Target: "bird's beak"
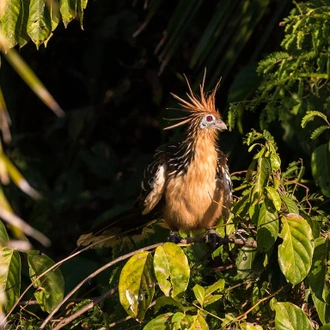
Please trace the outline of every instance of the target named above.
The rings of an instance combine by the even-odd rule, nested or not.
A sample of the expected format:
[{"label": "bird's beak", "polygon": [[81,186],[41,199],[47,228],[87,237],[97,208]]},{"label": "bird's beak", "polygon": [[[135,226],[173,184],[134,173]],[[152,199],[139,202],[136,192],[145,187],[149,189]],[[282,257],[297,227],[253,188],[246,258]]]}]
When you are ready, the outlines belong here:
[{"label": "bird's beak", "polygon": [[215,124],[215,128],[219,130],[221,132],[227,130],[228,130],[228,129],[225,123],[220,119],[218,119]]}]

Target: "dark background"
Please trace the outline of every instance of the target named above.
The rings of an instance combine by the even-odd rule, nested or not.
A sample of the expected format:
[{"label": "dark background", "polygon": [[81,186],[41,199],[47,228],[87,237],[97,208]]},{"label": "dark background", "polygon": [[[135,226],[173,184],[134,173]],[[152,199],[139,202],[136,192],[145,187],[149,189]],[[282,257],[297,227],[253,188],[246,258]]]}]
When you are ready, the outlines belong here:
[{"label": "dark background", "polygon": [[[221,86],[217,94],[217,105],[226,121],[229,103],[252,95],[260,79],[255,72],[257,62],[265,55],[279,49],[284,30],[278,24],[289,12],[292,6],[291,1],[194,1],[199,4],[198,10],[190,17],[190,22],[182,27],[177,45],[170,44],[171,30],[176,25],[174,14],[178,7],[178,1],[158,1],[159,5],[153,12],[155,2],[98,0],[89,2],[84,18],[84,31],[77,20],[70,23],[66,29],[62,23],[55,31],[46,48],[42,46],[39,50],[30,42],[19,51],[23,57],[44,83],[66,113],[65,118],[59,119],[38,99],[6,62],[2,62],[1,79],[7,79],[3,88],[8,108],[13,122],[12,126],[13,142],[4,146],[6,152],[30,183],[43,194],[44,198],[36,203],[11,184],[6,189],[6,193],[18,215],[52,239],[52,246],[44,251],[55,260],[63,258],[76,248],[76,241],[81,234],[132,204],[137,196],[143,169],[151,159],[154,149],[161,143],[180,139],[181,129],[165,132],[161,130],[168,122],[162,118],[176,115],[165,109],[176,104],[169,92],[183,96],[187,88],[182,75],[186,74],[196,91],[205,67],[207,68],[207,89],[211,89],[222,76]],[[222,134],[220,140],[221,149],[228,155],[231,172],[245,170],[252,159],[242,141],[242,137],[252,128],[258,129],[258,112],[241,115],[238,128]],[[191,60],[200,40],[214,13],[223,7],[223,23],[213,41],[204,48],[209,50],[193,64]],[[282,130],[278,124],[269,128],[278,139],[282,159],[286,164],[294,158],[294,152],[281,141]],[[153,15],[147,27],[136,37],[132,36],[142,25],[152,11]],[[243,83],[237,83],[237,77],[243,73],[245,78]],[[165,34],[168,38],[159,46]],[[168,63],[163,65],[167,55]]]}]

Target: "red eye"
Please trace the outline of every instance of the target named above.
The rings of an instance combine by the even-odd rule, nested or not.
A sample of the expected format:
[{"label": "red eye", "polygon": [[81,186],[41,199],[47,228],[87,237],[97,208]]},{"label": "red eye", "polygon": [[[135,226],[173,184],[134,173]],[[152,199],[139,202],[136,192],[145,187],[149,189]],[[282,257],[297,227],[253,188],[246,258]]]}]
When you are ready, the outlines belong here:
[{"label": "red eye", "polygon": [[206,116],[206,121],[208,122],[212,122],[214,119],[215,118],[211,115],[207,115],[209,116]]}]

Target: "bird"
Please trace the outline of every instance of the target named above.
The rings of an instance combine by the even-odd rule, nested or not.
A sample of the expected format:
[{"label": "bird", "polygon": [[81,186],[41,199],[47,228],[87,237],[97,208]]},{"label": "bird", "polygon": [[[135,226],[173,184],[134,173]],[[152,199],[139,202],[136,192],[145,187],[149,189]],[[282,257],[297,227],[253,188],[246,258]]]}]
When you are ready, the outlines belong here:
[{"label": "bird", "polygon": [[140,193],[132,208],[121,214],[112,218],[103,228],[99,227],[89,236],[81,236],[80,242],[91,243],[93,235],[98,235],[114,223],[129,219],[137,217],[143,218],[147,221],[160,216],[171,230],[170,241],[176,241],[179,236],[178,231],[193,232],[204,230],[212,233],[220,217],[228,220],[232,198],[232,184],[226,156],[221,150],[218,143],[219,133],[226,131],[227,127],[216,107],[215,96],[220,84],[220,79],[211,92],[205,92],[206,70],[199,88],[199,95],[193,92],[188,78],[184,75],[188,88],[185,99],[171,92],[171,94],[178,102],[180,108],[169,108],[182,111],[185,115],[182,117],[170,119],[177,122],[163,129],[168,130],[182,126],[186,128],[182,141],[164,144],[158,147],[155,151],[152,162],[145,168],[142,179]]}]

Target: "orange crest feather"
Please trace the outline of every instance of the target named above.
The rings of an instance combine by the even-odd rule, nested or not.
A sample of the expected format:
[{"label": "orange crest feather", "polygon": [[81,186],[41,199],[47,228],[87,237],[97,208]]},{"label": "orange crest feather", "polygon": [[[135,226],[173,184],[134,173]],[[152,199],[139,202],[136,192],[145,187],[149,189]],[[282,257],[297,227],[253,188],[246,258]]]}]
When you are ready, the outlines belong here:
[{"label": "orange crest feather", "polygon": [[184,75],[189,91],[186,93],[188,100],[182,98],[173,93],[170,94],[179,101],[179,105],[183,108],[173,110],[178,110],[190,113],[185,117],[166,119],[173,121],[180,120],[182,121],[167,127],[163,130],[168,130],[185,124],[190,122],[194,118],[202,116],[206,114],[212,114],[219,118],[220,115],[215,106],[215,96],[220,84],[221,78],[217,83],[215,87],[211,92],[205,93],[204,90],[206,74],[206,70],[205,69],[202,81],[200,85],[200,95],[195,94],[192,90],[188,78]]}]

